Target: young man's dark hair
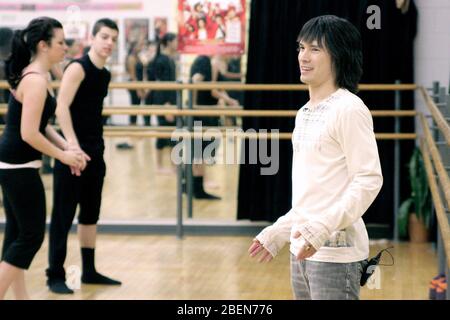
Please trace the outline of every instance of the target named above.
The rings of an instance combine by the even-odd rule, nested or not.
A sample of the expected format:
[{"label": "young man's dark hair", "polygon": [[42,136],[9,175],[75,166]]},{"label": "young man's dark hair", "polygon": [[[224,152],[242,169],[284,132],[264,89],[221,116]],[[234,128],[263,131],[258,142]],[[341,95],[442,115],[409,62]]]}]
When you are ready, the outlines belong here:
[{"label": "young man's dark hair", "polygon": [[107,27],[114,30],[119,31],[117,24],[112,20],[108,18],[103,18],[99,20],[95,23],[95,24],[92,31],[92,35],[94,36],[99,32],[102,27]]},{"label": "young man's dark hair", "polygon": [[333,15],[327,15],[314,18],[308,21],[303,27],[297,39],[298,42],[302,41],[310,43],[316,40],[319,46],[326,49],[330,53],[336,84],[338,87],[347,89],[353,93],[357,92],[358,83],[362,74],[362,46],[360,34],[358,30],[351,23],[344,19]]}]

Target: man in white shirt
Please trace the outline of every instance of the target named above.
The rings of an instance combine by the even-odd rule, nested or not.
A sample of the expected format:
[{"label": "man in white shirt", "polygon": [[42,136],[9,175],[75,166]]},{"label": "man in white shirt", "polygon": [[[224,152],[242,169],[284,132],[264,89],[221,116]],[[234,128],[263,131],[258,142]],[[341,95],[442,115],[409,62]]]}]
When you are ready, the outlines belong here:
[{"label": "man in white shirt", "polygon": [[292,139],[293,149],[292,184],[292,209],[273,224],[257,235],[249,249],[250,257],[259,256],[259,261],[270,261],[290,240],[291,264],[291,280],[295,299],[359,299],[360,278],[369,253],[368,233],[361,217],[374,200],[382,186],[382,174],[371,114],[361,99],[355,95],[362,72],[362,55],[360,34],[354,26],[344,19],[328,15],[311,19],[303,27],[298,37],[299,47],[298,57],[301,74],[301,81],[309,86],[310,101],[298,111]]}]

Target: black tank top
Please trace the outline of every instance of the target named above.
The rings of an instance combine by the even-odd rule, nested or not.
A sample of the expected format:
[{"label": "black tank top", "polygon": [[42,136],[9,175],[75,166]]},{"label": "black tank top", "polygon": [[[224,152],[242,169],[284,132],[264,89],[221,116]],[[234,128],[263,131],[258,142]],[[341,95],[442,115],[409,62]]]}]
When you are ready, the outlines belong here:
[{"label": "black tank top", "polygon": [[[174,60],[165,54],[161,54],[156,56],[153,63],[154,67],[154,73],[156,81],[176,81],[176,66]],[[169,103],[176,106],[176,91],[159,90],[154,92],[154,97],[153,104],[161,104]]]},{"label": "black tank top", "polygon": [[[210,57],[206,56],[198,56],[194,61],[191,67],[190,74],[191,79],[197,73],[203,75],[203,82],[212,82],[212,67]],[[211,95],[212,90],[197,90],[197,105],[217,106],[218,102],[216,98]],[[207,126],[217,126],[219,123],[219,117],[194,117],[194,121],[202,121],[202,125]]]},{"label": "black tank top", "polygon": [[[6,125],[3,133],[0,139],[0,161],[5,163],[14,164],[22,164],[36,160],[40,160],[42,156],[41,152],[33,148],[22,139],[20,131],[22,111],[22,103],[16,100],[12,93],[9,98],[8,109],[6,116]],[[54,115],[56,107],[56,102],[54,96],[53,98],[48,91],[40,121],[39,130],[41,133],[45,135],[45,129],[50,118]],[[29,74],[35,73],[37,72],[30,72],[23,75],[22,78]]]},{"label": "black tank top", "polygon": [[84,78],[78,89],[71,105],[70,109],[74,130],[81,147],[85,152],[91,156],[102,155],[104,150],[103,129],[103,120],[102,116],[103,100],[107,96],[109,83],[111,78],[111,74],[106,68],[98,69],[92,62],[86,53],[82,58],[72,61],[80,64],[84,71]]},{"label": "black tank top", "polygon": [[[190,74],[191,79],[196,73],[203,75],[203,82],[212,82],[212,67],[210,58],[207,56],[198,56],[194,61],[191,67]],[[211,95],[211,90],[197,90],[197,105],[217,105],[218,101],[216,98]]]}]

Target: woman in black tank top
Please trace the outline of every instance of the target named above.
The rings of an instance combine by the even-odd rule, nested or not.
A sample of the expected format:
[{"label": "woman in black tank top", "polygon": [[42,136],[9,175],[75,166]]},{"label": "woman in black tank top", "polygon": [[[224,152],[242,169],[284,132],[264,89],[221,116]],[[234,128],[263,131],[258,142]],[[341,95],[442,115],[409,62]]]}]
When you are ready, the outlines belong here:
[{"label": "woman in black tank top", "polygon": [[42,153],[54,157],[75,168],[81,168],[84,160],[78,151],[65,150],[67,143],[52,127],[47,125],[49,118],[54,114],[56,106],[55,100],[48,90],[47,74],[52,65],[63,60],[66,48],[62,26],[56,19],[43,17],[35,19],[22,31],[16,31],[13,38],[11,55],[6,64],[6,75],[12,91],[9,101],[5,129],[0,139],[0,183],[2,188],[6,222],[0,266],[0,299],[3,299],[10,285],[15,284],[15,294],[17,299],[28,299],[24,278],[24,270],[28,269],[44,238],[46,213],[44,188],[38,170],[40,166]]}]

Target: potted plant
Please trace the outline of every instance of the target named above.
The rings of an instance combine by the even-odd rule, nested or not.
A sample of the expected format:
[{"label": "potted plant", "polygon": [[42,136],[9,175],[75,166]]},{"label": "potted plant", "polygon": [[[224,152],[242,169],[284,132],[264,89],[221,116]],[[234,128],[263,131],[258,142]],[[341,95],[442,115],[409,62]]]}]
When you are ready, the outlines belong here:
[{"label": "potted plant", "polygon": [[431,204],[431,196],[422,154],[419,148],[415,148],[408,165],[409,169],[409,176],[411,187],[411,196],[402,203],[399,209],[398,223],[399,233],[400,237],[404,237],[409,236],[411,242],[428,242],[428,231],[430,224],[432,211]]}]

